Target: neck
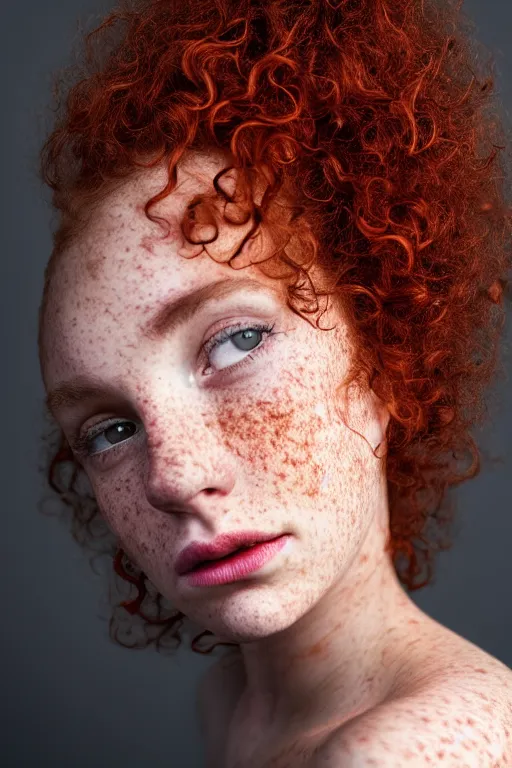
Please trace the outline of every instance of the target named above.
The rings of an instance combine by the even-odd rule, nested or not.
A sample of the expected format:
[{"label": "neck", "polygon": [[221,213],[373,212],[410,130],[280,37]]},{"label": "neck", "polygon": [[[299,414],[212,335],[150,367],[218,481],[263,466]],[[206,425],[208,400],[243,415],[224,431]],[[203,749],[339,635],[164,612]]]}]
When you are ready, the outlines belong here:
[{"label": "neck", "polygon": [[403,650],[417,628],[420,612],[401,586],[389,556],[384,550],[388,528],[386,508],[372,521],[362,545],[345,573],[301,619],[285,630],[260,640],[240,644],[245,673],[245,687],[238,706],[244,719],[278,733],[307,721],[312,734],[331,729],[385,700],[394,684],[399,666],[404,661]]}]

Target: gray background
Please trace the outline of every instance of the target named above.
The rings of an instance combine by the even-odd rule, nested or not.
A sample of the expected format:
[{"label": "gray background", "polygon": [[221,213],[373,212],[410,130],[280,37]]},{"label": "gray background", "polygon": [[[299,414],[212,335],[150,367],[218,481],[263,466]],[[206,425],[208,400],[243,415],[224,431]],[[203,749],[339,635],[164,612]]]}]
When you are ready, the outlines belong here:
[{"label": "gray background", "polygon": [[[2,204],[1,311],[2,377],[2,473],[4,534],[0,538],[2,562],[2,695],[0,764],[13,768],[33,766],[68,768],[201,767],[202,751],[193,712],[196,681],[213,661],[188,650],[186,641],[174,657],[159,656],[152,648],[144,652],[120,648],[109,641],[107,624],[98,617],[106,590],[104,578],[94,575],[88,561],[64,525],[37,512],[43,482],[38,472],[43,396],[36,351],[37,311],[42,290],[43,270],[51,248],[49,211],[34,172],[42,131],[40,118],[50,98],[50,74],[65,63],[77,34],[78,17],[87,22],[113,5],[92,0],[28,0],[18,4],[4,3],[1,18],[0,70],[3,116],[0,125]],[[511,355],[506,353],[507,380],[498,384],[501,406],[481,437],[484,448],[503,457],[503,466],[487,467],[477,478],[458,489],[460,530],[453,551],[438,556],[436,584],[412,596],[427,613],[512,667],[511,535],[512,399],[510,392]],[[508,111],[512,102],[512,5],[504,0],[472,0],[464,6],[477,22],[480,39],[494,51],[497,60],[498,92]],[[505,333],[506,350],[510,347],[510,316]]]}]

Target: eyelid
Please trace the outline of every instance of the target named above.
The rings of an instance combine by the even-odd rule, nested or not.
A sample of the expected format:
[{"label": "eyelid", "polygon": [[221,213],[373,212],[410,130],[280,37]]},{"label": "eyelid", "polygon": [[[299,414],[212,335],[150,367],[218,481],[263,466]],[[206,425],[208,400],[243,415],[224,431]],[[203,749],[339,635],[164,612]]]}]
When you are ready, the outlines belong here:
[{"label": "eyelid", "polygon": [[[217,331],[210,333],[206,341],[201,344],[201,355],[209,355],[213,348],[216,348],[226,341],[232,336],[239,332],[244,330],[255,329],[264,331],[271,326],[269,321],[244,320],[233,323],[232,319],[228,319]],[[273,329],[275,322],[271,327]]]},{"label": "eyelid", "polygon": [[214,312],[220,318],[209,326],[204,334],[200,343],[202,349],[216,333],[224,328],[236,325],[238,323],[253,323],[274,322],[280,317],[280,313],[279,309],[276,305],[267,303],[245,302],[240,301],[229,306],[220,306]]}]

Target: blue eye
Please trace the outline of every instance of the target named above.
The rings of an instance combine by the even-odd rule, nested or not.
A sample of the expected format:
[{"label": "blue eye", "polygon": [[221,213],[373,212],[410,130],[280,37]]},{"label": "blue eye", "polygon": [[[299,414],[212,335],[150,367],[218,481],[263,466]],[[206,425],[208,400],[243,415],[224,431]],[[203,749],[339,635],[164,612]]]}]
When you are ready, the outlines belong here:
[{"label": "blue eye", "polygon": [[[76,435],[72,441],[72,447],[75,453],[83,458],[100,458],[107,454],[111,454],[120,445],[130,438],[138,431],[134,421],[126,420],[108,420],[92,427],[83,435]],[[253,355],[248,354],[239,362],[226,366],[219,371],[219,377],[228,375],[234,370],[244,365],[250,364],[252,360],[266,345],[261,343],[256,344],[258,335],[266,334],[267,338],[276,334],[272,332],[275,324],[258,324],[250,326],[239,324],[222,330],[210,338],[203,346],[203,351],[208,357],[209,363],[211,354],[231,340],[235,340],[242,348],[234,351],[239,353],[255,351]],[[93,449],[93,442],[103,439],[105,443],[102,447]],[[113,438],[120,437],[118,442],[108,442]],[[203,372],[210,371],[211,367],[207,367]]]},{"label": "blue eye", "polygon": [[[210,356],[210,354],[226,344],[227,342],[232,340],[241,345],[241,349],[230,351],[249,352],[260,348],[262,344],[254,345],[258,335],[260,336],[265,333],[271,336],[274,325],[271,326],[264,324],[253,326],[234,326],[222,330],[209,339],[205,344],[203,348],[205,354]],[[237,367],[238,363],[225,366],[226,369],[232,370]],[[223,370],[225,369],[217,367],[216,370]],[[252,359],[249,354],[249,359]]]}]

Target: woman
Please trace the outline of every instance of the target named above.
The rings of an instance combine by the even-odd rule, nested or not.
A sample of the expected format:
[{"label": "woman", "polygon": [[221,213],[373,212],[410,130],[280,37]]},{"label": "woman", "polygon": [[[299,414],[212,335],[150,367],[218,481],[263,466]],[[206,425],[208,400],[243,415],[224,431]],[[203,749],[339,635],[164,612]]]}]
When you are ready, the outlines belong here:
[{"label": "woman", "polygon": [[[287,1],[198,0],[192,4],[144,0],[111,14],[89,41],[88,71],[72,86],[42,153],[42,172],[60,216],[40,310],[39,350],[48,407],[60,430],[61,445],[50,466],[50,481],[83,522],[79,476],[92,485],[95,509],[117,540],[116,572],[138,587],[138,598],[122,606],[167,633],[185,616],[233,649],[208,672],[199,690],[199,707],[210,766],[504,766],[512,761],[512,676],[507,666],[424,614],[406,593],[431,582],[434,551],[445,546],[454,509],[446,490],[479,472],[481,456],[468,430],[481,419],[484,392],[495,375],[510,257],[506,253],[510,232],[499,151],[500,123],[489,111],[490,84],[475,73],[477,59],[455,6],[419,0]],[[142,604],[153,584],[157,608],[164,597],[177,611],[170,618],[150,617]],[[71,483],[56,479],[57,469],[72,465]],[[99,56],[94,57],[90,40],[100,39]]]}]

